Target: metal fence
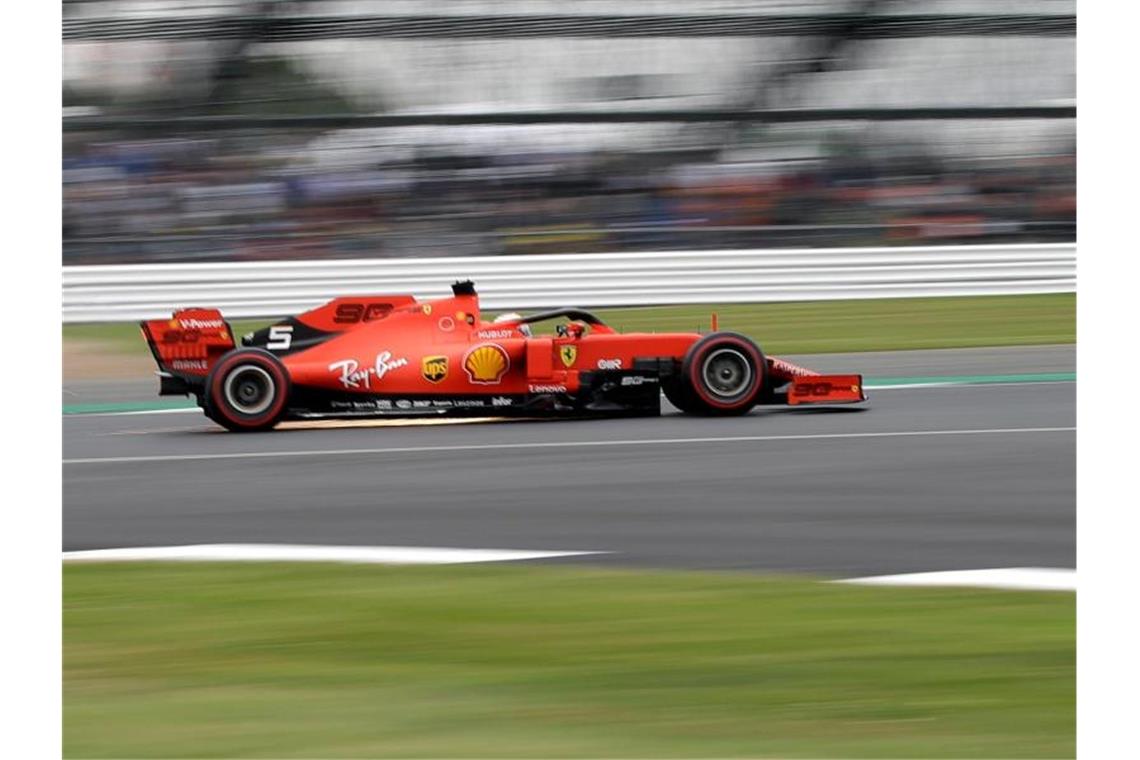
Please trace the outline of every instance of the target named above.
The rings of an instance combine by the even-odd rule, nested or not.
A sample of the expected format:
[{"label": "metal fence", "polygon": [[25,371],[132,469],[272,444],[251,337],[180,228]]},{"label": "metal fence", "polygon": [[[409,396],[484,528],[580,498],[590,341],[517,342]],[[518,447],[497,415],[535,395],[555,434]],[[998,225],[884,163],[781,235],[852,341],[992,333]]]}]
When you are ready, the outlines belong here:
[{"label": "metal fence", "polygon": [[736,303],[904,297],[1072,292],[1076,284],[1076,247],[1072,244],[990,246],[724,251],[605,254],[164,265],[78,266],[63,268],[63,313],[65,323],[128,320],[163,317],[179,306],[217,306],[229,317],[269,317],[301,312],[336,296],[406,292],[424,298],[444,296],[453,280],[474,279],[486,309],[537,308],[570,305],[597,307],[693,303]]}]

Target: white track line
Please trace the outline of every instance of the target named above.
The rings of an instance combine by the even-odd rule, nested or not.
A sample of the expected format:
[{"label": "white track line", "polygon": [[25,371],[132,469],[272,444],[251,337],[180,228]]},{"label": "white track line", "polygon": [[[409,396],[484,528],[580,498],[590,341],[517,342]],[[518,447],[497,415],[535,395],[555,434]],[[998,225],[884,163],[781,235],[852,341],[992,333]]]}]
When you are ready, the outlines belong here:
[{"label": "white track line", "polygon": [[368,546],[333,546],[278,544],[204,544],[198,545],[101,549],[63,552],[63,560],[68,561],[116,562],[121,561],[185,561],[336,562],[390,564],[451,564],[512,561],[604,554],[608,552],[580,551],[544,551],[497,549],[474,549],[430,547]]},{"label": "white track line", "polygon": [[169,414],[202,413],[202,408],[196,407],[182,407],[163,409],[135,410],[123,411],[97,412],[83,412],[64,414],[65,417],[95,417],[118,416],[127,416]]},{"label": "white track line", "polygon": [[144,462],[183,461],[329,456],[369,455],[466,451],[476,451],[637,446],[676,445],[778,441],[856,439],[936,436],[950,436],[1074,432],[1076,427],[1039,427],[1035,428],[1009,428],[843,433],[789,435],[706,437],[659,439],[644,439],[491,443],[369,448],[300,450],[195,454],[63,459],[63,465]]},{"label": "white track line", "polygon": [[1077,585],[1076,571],[1072,569],[1044,568],[997,568],[917,573],[868,577],[835,581],[839,583],[866,585],[931,587],[971,587],[1016,590],[1076,591]]},{"label": "white track line", "polygon": [[[324,562],[405,565],[436,565],[515,561],[609,554],[597,551],[561,551],[382,546],[342,546],[275,544],[201,544],[196,545],[119,548],[63,552],[63,560],[71,562],[179,561],[202,562]],[[1076,591],[1076,570],[1045,568],[1000,568],[989,569],[932,572],[845,579],[832,582],[844,584],[923,587],[970,587],[1015,590]]]},{"label": "white track line", "polygon": [[157,415],[173,414],[202,413],[202,408],[196,407],[181,407],[165,409],[153,409],[118,411],[88,412],[63,412],[62,416],[65,421],[74,421],[78,419],[124,416]]}]

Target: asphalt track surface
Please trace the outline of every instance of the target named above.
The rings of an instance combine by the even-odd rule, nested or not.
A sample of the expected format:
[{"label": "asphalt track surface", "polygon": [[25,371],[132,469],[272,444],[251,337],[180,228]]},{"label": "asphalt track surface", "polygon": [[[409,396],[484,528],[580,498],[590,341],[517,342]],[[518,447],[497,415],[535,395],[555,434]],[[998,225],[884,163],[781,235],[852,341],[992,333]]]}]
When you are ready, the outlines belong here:
[{"label": "asphalt track surface", "polygon": [[[1069,381],[897,388],[873,391],[867,408],[834,410],[759,409],[743,418],[710,419],[685,416],[667,408],[661,418],[578,421],[521,421],[435,425],[334,426],[319,424],[261,434],[228,435],[195,413],[66,416],[64,420],[64,550],[221,542],[423,546],[604,551],[608,554],[559,561],[564,563],[803,572],[836,577],[996,567],[1075,567],[1075,384]],[[1052,347],[1034,360],[1055,370],[1072,371],[1073,349]],[[816,363],[822,370],[844,370],[839,361]],[[999,373],[1009,369],[984,360],[983,367]]]}]

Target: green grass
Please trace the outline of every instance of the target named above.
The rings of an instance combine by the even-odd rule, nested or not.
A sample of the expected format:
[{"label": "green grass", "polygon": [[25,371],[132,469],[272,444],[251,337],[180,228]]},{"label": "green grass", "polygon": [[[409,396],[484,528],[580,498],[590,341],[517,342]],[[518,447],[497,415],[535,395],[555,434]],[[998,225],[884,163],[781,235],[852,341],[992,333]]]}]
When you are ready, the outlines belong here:
[{"label": "green grass", "polygon": [[[721,329],[735,330],[752,336],[766,351],[777,353],[807,353],[1072,343],[1076,338],[1075,294],[900,299],[705,306],[673,306],[598,310],[601,317],[615,326],[627,331],[689,331],[709,328],[710,313],[717,311]],[[63,329],[64,341],[100,341],[110,350],[146,356],[146,349],[136,324],[65,325]],[[269,323],[264,321],[236,321],[233,326],[236,336]]]},{"label": "green grass", "polygon": [[592,570],[527,566],[424,568],[318,565],[107,564],[64,567],[64,752],[71,757],[1067,757],[1075,753],[1075,600],[1073,594],[855,587],[743,575]]},{"label": "green grass", "polygon": [[739,331],[754,338],[765,350],[776,354],[841,352],[1074,343],[1076,339],[1075,294],[1069,294],[807,302],[776,304],[740,304],[713,306],[677,306],[658,308],[601,310],[599,316],[623,330],[683,331],[709,327],[711,312],[718,313],[720,329]]}]

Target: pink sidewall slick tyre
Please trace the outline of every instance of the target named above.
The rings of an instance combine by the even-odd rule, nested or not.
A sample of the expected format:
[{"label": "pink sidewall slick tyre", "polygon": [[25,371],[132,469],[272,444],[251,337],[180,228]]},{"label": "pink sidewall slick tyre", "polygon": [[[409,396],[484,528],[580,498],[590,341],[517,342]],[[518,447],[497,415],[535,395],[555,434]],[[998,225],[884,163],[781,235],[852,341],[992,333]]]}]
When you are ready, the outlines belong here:
[{"label": "pink sidewall slick tyre", "polygon": [[756,404],[767,383],[767,362],[759,347],[746,336],[731,332],[717,332],[705,336],[691,346],[682,363],[681,382],[691,402],[691,411],[699,414],[727,416],[745,414]]},{"label": "pink sidewall slick tyre", "polygon": [[287,372],[281,362],[269,352],[261,349],[239,349],[224,355],[211,370],[206,381],[205,405],[207,416],[234,432],[269,430],[277,424],[285,412],[290,386]]}]

